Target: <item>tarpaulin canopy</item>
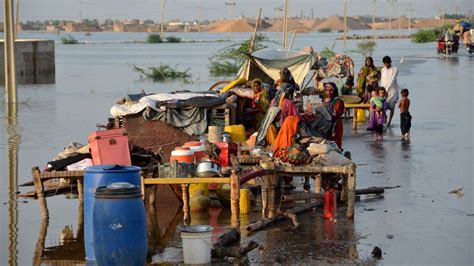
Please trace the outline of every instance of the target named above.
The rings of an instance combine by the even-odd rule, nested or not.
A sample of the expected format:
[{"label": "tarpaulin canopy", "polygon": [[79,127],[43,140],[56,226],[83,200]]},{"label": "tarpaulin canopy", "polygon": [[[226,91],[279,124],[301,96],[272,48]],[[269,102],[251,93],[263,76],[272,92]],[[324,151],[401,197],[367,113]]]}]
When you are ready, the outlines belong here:
[{"label": "tarpaulin canopy", "polygon": [[239,78],[243,77],[247,80],[251,80],[255,78],[259,78],[268,83],[277,81],[280,76],[279,71],[284,67],[288,68],[291,72],[297,84],[301,85],[306,76],[315,62],[315,58],[313,54],[307,52],[287,50],[270,48],[266,48],[255,52],[249,55],[246,61],[240,71]]}]

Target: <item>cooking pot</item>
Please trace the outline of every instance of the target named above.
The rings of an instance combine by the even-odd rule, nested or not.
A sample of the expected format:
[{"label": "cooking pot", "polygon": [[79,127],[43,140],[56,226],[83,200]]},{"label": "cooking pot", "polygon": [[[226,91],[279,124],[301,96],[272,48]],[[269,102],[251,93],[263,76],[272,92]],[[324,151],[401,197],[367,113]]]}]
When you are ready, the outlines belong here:
[{"label": "cooking pot", "polygon": [[203,160],[198,163],[197,168],[196,175],[199,177],[215,177],[219,176],[219,175],[221,168],[219,164],[211,161],[209,160]]}]

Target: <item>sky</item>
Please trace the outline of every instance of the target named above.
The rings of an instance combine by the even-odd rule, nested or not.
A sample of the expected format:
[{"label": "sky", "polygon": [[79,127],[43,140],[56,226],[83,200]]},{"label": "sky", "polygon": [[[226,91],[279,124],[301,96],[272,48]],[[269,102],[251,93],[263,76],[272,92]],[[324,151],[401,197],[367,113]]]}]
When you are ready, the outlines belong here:
[{"label": "sky", "polygon": [[[20,0],[20,21],[33,20],[59,19],[76,20],[80,18],[96,18],[102,21],[107,18],[118,19],[152,19],[158,21],[160,17],[160,0]],[[262,8],[262,16],[273,17],[277,15],[275,8],[284,6],[284,0],[165,0],[165,21],[176,19],[187,20],[196,20],[199,15],[199,5],[202,20],[207,19],[212,20],[228,17],[228,9],[224,2],[233,2],[236,4],[231,7],[231,19],[241,15],[245,16],[256,17],[258,8]],[[474,0],[392,0],[394,4],[392,13],[394,17],[398,16],[398,2],[400,2],[401,15],[407,15],[408,3],[412,1],[413,17],[428,17],[435,16],[439,9],[446,9],[446,13],[455,13],[457,9],[463,13],[468,13],[474,9]],[[315,17],[328,17],[332,15],[343,15],[343,0],[289,0],[289,16],[300,15],[302,9],[305,16],[310,16],[312,8]],[[348,15],[371,15],[371,0],[348,0]],[[388,16],[388,0],[376,0],[376,16]],[[3,21],[3,13],[0,16]]]}]

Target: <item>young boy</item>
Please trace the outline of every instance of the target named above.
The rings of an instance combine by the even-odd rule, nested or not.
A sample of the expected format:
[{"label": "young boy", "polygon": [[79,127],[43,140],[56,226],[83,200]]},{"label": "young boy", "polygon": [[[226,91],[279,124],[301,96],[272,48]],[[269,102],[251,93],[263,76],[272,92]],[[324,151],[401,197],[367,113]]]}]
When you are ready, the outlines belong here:
[{"label": "young boy", "polygon": [[410,104],[410,100],[408,98],[409,93],[408,89],[402,89],[400,93],[402,98],[400,101],[398,106],[400,110],[400,124],[402,136],[402,140],[405,140],[405,136],[409,141],[410,137],[411,119],[412,119],[411,115],[409,111]]}]

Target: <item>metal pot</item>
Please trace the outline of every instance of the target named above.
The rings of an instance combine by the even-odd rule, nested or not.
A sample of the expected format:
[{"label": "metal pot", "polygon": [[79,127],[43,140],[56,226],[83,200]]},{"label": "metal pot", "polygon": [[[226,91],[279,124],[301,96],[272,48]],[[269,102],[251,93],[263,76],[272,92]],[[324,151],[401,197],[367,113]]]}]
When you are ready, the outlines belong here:
[{"label": "metal pot", "polygon": [[215,177],[219,176],[221,168],[220,165],[214,162],[207,160],[203,160],[198,163],[197,168],[196,175],[199,177]]}]

